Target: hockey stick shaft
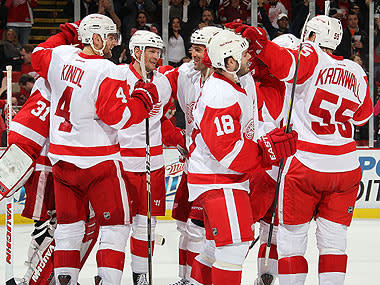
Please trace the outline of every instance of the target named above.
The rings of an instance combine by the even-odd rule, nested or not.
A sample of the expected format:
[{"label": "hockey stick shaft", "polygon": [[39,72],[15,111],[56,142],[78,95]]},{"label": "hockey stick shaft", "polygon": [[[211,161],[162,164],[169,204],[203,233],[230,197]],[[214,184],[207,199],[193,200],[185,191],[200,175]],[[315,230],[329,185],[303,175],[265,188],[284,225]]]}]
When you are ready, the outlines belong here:
[{"label": "hockey stick shaft", "polygon": [[[268,265],[270,250],[271,245],[274,225],[278,202],[279,195],[279,191],[283,169],[284,163],[284,159],[280,160],[278,175],[277,177],[275,193],[273,209],[271,219],[270,226],[268,234],[268,238],[265,251],[265,256],[264,265],[266,266]],[[296,87],[299,67],[303,41],[306,25],[308,21],[310,14],[308,14],[303,27],[301,34],[301,41],[298,52],[295,71],[294,74],[292,87],[289,107],[288,112],[285,132],[288,133],[291,131],[290,125],[293,106],[294,96]]]},{"label": "hockey stick shaft", "polygon": [[[152,256],[153,252],[152,237],[151,209],[151,169],[150,164],[151,160],[150,153],[150,137],[149,132],[150,128],[149,121],[149,116],[146,120],[146,128],[145,126],[146,132],[146,175],[147,197],[147,228],[148,250],[148,279],[149,285],[152,285]],[[148,81],[145,66],[145,48],[143,48],[141,56],[140,65],[143,81],[146,82]]]},{"label": "hockey stick shaft", "polygon": [[[6,198],[5,203],[6,226],[5,235],[6,233],[5,242],[5,280],[7,285],[16,284],[13,275],[14,253],[14,209],[13,194],[8,198]],[[8,141],[8,137],[10,125],[12,120],[12,111],[13,113],[12,104],[12,66],[6,66],[7,84],[7,104],[8,108],[7,121],[8,121],[7,128],[7,146],[9,145]]]}]

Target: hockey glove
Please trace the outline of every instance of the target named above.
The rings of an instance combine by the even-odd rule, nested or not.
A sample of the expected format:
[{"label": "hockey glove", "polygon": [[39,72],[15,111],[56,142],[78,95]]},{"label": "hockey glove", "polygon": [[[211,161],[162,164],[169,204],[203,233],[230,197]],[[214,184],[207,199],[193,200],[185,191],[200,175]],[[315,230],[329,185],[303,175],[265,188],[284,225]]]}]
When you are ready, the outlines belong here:
[{"label": "hockey glove", "polygon": [[79,40],[78,30],[81,20],[79,20],[73,23],[68,23],[62,24],[60,25],[60,29],[64,35],[68,44],[79,45],[77,46],[82,47],[82,43],[80,38]]},{"label": "hockey glove", "polygon": [[285,127],[281,128],[281,129],[277,128],[273,130],[267,134],[261,137],[258,141],[258,145],[262,153],[263,167],[267,168],[274,164],[278,163],[282,158],[288,157],[292,155],[296,152],[296,145],[298,134],[296,131],[292,131],[289,133],[285,133]]},{"label": "hockey glove", "polygon": [[159,104],[159,97],[158,92],[156,87],[153,83],[147,82],[149,83],[145,83],[142,81],[138,81],[135,85],[134,91],[132,92],[131,97],[139,99],[144,105],[144,106],[146,110],[148,114],[158,102]]}]

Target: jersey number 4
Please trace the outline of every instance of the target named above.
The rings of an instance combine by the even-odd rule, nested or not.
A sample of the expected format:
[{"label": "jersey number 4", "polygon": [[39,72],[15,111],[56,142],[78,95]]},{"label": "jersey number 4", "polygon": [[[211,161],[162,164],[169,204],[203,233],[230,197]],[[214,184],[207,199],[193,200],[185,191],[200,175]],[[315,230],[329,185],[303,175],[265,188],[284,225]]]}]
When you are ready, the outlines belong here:
[{"label": "jersey number 4", "polygon": [[58,129],[61,131],[66,132],[71,132],[72,128],[72,125],[70,121],[70,113],[69,108],[70,110],[70,104],[72,96],[73,88],[68,86],[67,86],[58,102],[57,111],[56,109],[55,115],[64,118],[64,122],[61,123]]},{"label": "jersey number 4", "polygon": [[336,125],[340,134],[342,137],[351,138],[352,136],[352,125],[348,121],[351,117],[343,114],[348,110],[354,112],[358,109],[359,104],[343,98],[340,104],[335,113],[335,122],[340,124],[333,124],[332,121],[332,117],[330,111],[322,108],[321,105],[323,101],[325,101],[331,104],[337,105],[339,101],[339,96],[329,92],[319,89],[318,88],[309,109],[309,113],[317,117],[322,118],[323,123],[317,122],[312,122],[311,125],[313,131],[318,135],[325,135],[334,134],[336,130]]}]

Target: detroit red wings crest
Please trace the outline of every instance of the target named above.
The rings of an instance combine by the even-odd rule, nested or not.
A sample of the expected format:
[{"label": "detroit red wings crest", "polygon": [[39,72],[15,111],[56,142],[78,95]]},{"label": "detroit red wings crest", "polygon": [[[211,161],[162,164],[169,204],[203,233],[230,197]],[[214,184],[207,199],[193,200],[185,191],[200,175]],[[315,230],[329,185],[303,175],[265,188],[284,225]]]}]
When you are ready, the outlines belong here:
[{"label": "detroit red wings crest", "polygon": [[186,119],[188,124],[190,124],[194,121],[193,112],[194,107],[195,103],[196,102],[192,102],[189,104],[187,104],[186,109]]},{"label": "detroit red wings crest", "polygon": [[247,139],[252,140],[254,136],[255,130],[254,123],[254,119],[251,119],[246,125],[244,130],[244,134]]}]

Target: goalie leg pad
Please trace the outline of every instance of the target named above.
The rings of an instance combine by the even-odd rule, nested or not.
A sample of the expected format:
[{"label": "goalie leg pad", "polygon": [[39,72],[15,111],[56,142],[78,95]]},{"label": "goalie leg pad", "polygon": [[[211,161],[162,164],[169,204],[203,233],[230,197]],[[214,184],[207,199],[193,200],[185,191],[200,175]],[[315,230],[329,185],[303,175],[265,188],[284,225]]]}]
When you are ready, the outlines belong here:
[{"label": "goalie leg pad", "polygon": [[330,221],[320,217],[318,217],[316,221],[317,225],[316,238],[317,236],[317,246],[319,250],[319,278],[320,284],[330,284],[337,285],[344,284],[347,264],[346,243],[347,245],[347,226]]},{"label": "goalie leg pad", "polygon": [[[142,215],[136,215],[133,219],[132,227],[131,244],[131,256],[132,261],[131,263],[133,273],[147,273],[148,269],[148,248],[147,225],[147,217]],[[156,222],[156,217],[152,217],[151,222],[151,227],[152,231],[151,235],[152,239],[152,255],[154,251],[154,242]]]},{"label": "goalie leg pad", "polygon": [[54,273],[57,285],[59,284],[57,279],[59,275],[71,275],[71,284],[77,284],[78,277],[80,268],[80,249],[82,241],[84,236],[85,230],[85,225],[84,221],[80,221],[75,223],[67,224],[58,224],[57,228],[54,234],[54,238],[56,243],[54,254]]},{"label": "goalie leg pad", "polygon": [[98,274],[102,280],[104,285],[113,284],[120,284],[121,282],[122,274],[124,266],[125,254],[125,250],[130,231],[130,225],[116,225],[112,226],[100,226],[100,240],[99,249],[96,256],[98,269]]}]

